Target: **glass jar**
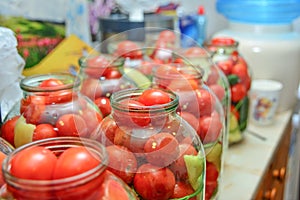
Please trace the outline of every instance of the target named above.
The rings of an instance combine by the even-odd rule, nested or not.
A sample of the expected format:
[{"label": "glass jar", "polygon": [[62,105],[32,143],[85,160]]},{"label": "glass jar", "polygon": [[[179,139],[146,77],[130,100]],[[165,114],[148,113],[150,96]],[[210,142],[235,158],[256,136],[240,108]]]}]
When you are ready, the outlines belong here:
[{"label": "glass jar", "polygon": [[209,87],[203,83],[201,69],[188,64],[178,64],[176,65],[162,65],[155,70],[153,77],[153,82],[156,87],[170,90],[176,93],[179,98],[179,107],[177,111],[183,119],[187,121],[193,128],[196,132],[204,146],[204,150],[206,155],[206,176],[205,199],[213,199],[218,197],[222,180],[223,165],[224,159],[224,152],[226,148],[225,126],[224,111],[221,103]]},{"label": "glass jar", "polygon": [[205,47],[212,55],[213,62],[221,69],[227,78],[230,86],[231,98],[231,102],[229,120],[229,145],[234,144],[240,142],[243,138],[243,132],[246,130],[248,122],[249,98],[249,92],[251,85],[251,75],[247,63],[238,51],[238,42],[232,38],[224,37],[219,37],[205,43]]},{"label": "glass jar", "polygon": [[216,0],[216,10],[227,19],[228,23],[227,27],[215,33],[212,37],[229,37],[233,38],[239,42],[238,50],[246,60],[248,65],[251,70],[253,79],[270,79],[279,81],[283,83],[283,89],[279,104],[278,113],[295,107],[297,100],[297,91],[299,86],[300,76],[300,33],[294,29],[295,20],[299,18],[300,14],[300,0],[262,0],[249,0],[245,1],[235,0]]},{"label": "glass jar", "polygon": [[207,50],[203,48],[198,46],[193,46],[195,47],[191,47],[184,49],[180,49],[179,53],[174,54],[178,57],[182,57],[186,64],[190,64],[199,69],[203,73],[202,78],[204,82],[212,91],[217,97],[221,103],[223,107],[224,111],[225,123],[225,140],[224,145],[228,148],[229,123],[231,99],[230,86],[227,78],[221,69],[217,67],[217,65],[212,61],[211,54]]},{"label": "glass jar", "polygon": [[[22,199],[57,200],[57,199],[64,200],[79,199],[86,200],[97,199],[101,200],[108,199],[116,199],[114,194],[115,192],[126,199],[136,199],[135,195],[129,187],[119,178],[107,170],[108,155],[104,146],[93,140],[87,138],[69,137],[61,137],[59,138],[50,138],[37,141],[24,145],[7,156],[3,163],[3,173],[6,186],[2,187],[1,192],[2,198],[9,199]],[[38,147],[45,148],[55,155],[57,158],[56,166],[58,166],[59,160],[64,153],[70,150],[83,147],[99,162],[97,165],[87,168],[80,173],[75,173],[69,176],[57,179],[47,180],[39,180],[20,177],[21,175],[16,176],[17,172],[17,168],[14,168],[14,172],[12,172],[12,166],[18,163],[17,158],[21,158],[23,152],[26,151],[26,153],[33,152]],[[75,169],[81,161],[72,159],[70,165],[64,167],[75,170]],[[30,165],[27,163],[22,163],[25,165],[19,166],[21,168]],[[37,167],[41,166],[40,163],[35,163],[36,168]],[[47,160],[49,168],[51,165],[50,160]],[[42,159],[38,162],[43,162]],[[66,157],[63,159],[67,161]],[[68,156],[72,156],[70,153]],[[86,159],[87,157],[81,158]],[[88,165],[89,163],[84,164]]]},{"label": "glass jar", "polygon": [[[136,191],[141,199],[171,199],[175,198],[184,199],[204,199],[205,175],[205,156],[203,147],[201,141],[193,128],[176,113],[179,102],[178,96],[169,90],[163,90],[152,88],[145,89],[128,89],[119,91],[112,94],[111,99],[112,111],[110,115],[103,119],[98,132],[93,138],[106,145],[109,150],[110,160],[108,166]],[[169,101],[146,105],[140,100],[148,91],[150,93],[149,99],[145,102],[150,102],[155,99],[161,101],[162,97],[151,99],[151,93],[154,91],[158,92],[153,94],[162,94]]]},{"label": "glass jar", "polygon": [[2,137],[15,147],[18,147],[33,141],[45,138],[63,136],[89,137],[89,136],[99,124],[103,118],[101,113],[95,104],[88,98],[80,93],[80,80],[71,74],[63,73],[53,73],[51,74],[45,74],[29,76],[21,80],[20,87],[23,92],[23,97],[9,112],[1,129],[1,137]]}]

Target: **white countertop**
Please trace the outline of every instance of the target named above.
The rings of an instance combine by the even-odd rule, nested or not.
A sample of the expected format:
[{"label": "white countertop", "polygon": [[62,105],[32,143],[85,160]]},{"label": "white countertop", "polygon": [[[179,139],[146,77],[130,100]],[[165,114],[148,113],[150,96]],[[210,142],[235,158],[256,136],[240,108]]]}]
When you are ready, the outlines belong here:
[{"label": "white countertop", "polygon": [[272,125],[260,127],[254,125],[250,123],[247,128],[248,130],[257,134],[263,138],[255,136],[247,131],[245,132],[244,139],[241,143],[230,146],[225,156],[225,163],[223,175],[222,190],[219,196],[219,200],[249,200],[254,198],[258,187],[277,147],[288,123],[292,115],[292,110],[282,112],[277,114]]}]

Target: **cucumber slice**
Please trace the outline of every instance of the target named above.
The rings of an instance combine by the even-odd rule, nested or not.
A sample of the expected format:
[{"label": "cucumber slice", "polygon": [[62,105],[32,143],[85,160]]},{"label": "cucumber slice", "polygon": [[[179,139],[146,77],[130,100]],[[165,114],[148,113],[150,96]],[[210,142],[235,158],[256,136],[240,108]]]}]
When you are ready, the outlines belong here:
[{"label": "cucumber slice", "polygon": [[191,185],[195,191],[199,189],[199,188],[203,186],[203,175],[205,158],[202,158],[198,156],[190,155],[184,155],[184,160],[186,165],[188,176],[189,181]]},{"label": "cucumber slice", "polygon": [[123,70],[123,75],[128,79],[134,83],[138,88],[142,89],[146,89],[150,87],[151,86],[151,82],[144,74],[137,70],[132,68],[128,68],[126,66]]}]

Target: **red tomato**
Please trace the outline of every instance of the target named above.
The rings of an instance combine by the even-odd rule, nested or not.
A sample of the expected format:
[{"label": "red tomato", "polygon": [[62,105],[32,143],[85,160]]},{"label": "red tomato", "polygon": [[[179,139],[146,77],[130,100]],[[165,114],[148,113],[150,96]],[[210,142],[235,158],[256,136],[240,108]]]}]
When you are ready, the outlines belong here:
[{"label": "red tomato", "polygon": [[143,56],[142,52],[139,48],[139,46],[134,42],[129,40],[125,40],[121,42],[117,45],[117,47],[116,52],[117,56],[121,56],[126,58],[127,57],[133,59],[138,59],[142,57]]},{"label": "red tomato", "polygon": [[64,85],[63,82],[55,78],[50,78],[46,80],[45,80],[40,83],[39,87],[43,88],[52,87]]},{"label": "red tomato", "polygon": [[58,135],[54,128],[51,124],[40,124],[38,125],[37,125],[34,131],[32,140],[34,141],[44,139],[46,138],[57,137]]},{"label": "red tomato", "polygon": [[215,189],[216,189],[218,184],[217,181],[219,174],[219,173],[215,165],[209,162],[206,162],[206,175],[205,192],[205,198],[206,200],[211,199],[211,198],[214,193]]},{"label": "red tomato", "polygon": [[212,96],[208,90],[202,89],[198,89],[200,90],[196,90],[197,99],[200,113],[200,116],[209,115],[211,114],[214,109],[215,104],[215,100],[213,96]]},{"label": "red tomato", "polygon": [[175,43],[176,39],[176,36],[174,32],[170,30],[164,30],[160,32],[158,38],[158,40],[161,40],[172,43]]},{"label": "red tomato", "polygon": [[84,72],[90,77],[93,78],[98,79],[103,76],[104,72],[108,67],[109,69],[109,61],[103,56],[94,56],[96,57],[88,58],[86,62],[86,67]]},{"label": "red tomato", "polygon": [[198,80],[187,77],[183,75],[181,75],[181,77],[176,78],[178,79],[172,79],[167,87],[169,89],[173,91],[186,91],[195,90],[199,88],[199,84]]},{"label": "red tomato", "polygon": [[221,85],[217,84],[213,84],[209,86],[210,88],[221,102],[222,102],[222,101],[225,96],[225,90]]},{"label": "red tomato", "polygon": [[217,84],[218,81],[220,77],[218,70],[220,70],[216,67],[211,67],[211,70],[209,74],[208,75],[207,80],[206,82],[208,86],[209,84],[209,86],[213,84]]},{"label": "red tomato", "polygon": [[140,194],[143,199],[162,199],[169,199],[173,193],[174,192],[175,184],[175,179],[174,175],[170,169],[166,168],[162,168],[149,164],[142,164],[138,169],[136,174],[134,178],[134,187],[137,193]]},{"label": "red tomato", "polygon": [[[177,182],[175,185],[174,191],[172,197],[171,195],[172,200],[174,197],[175,199],[178,198],[186,197],[187,196],[194,193],[194,189],[192,188],[190,184],[183,182]],[[189,200],[196,200],[196,197],[192,197],[194,198],[190,198]]]},{"label": "red tomato", "polygon": [[100,97],[96,99],[95,98],[94,102],[101,112],[103,116],[104,117],[105,117],[111,113],[111,108],[110,99],[107,97]]},{"label": "red tomato", "polygon": [[101,84],[99,80],[98,79],[94,79],[90,78],[91,79],[85,79],[82,84],[81,89],[81,93],[86,96],[93,100],[94,100],[102,96],[103,93],[102,90]]},{"label": "red tomato", "polygon": [[29,99],[23,100],[22,98],[21,103],[21,109],[20,111],[26,119],[26,122],[29,123],[33,124],[37,124],[41,123],[42,114],[43,114],[46,108],[46,101],[45,97],[41,96],[29,96]]},{"label": "red tomato", "polygon": [[66,114],[59,117],[59,118],[56,123],[55,127],[56,127],[58,132],[58,136],[73,136],[77,137],[81,136],[85,137],[88,133],[88,129],[86,123],[83,118],[79,115],[75,114]]},{"label": "red tomato", "polygon": [[138,99],[139,102],[147,106],[150,106],[160,104],[165,104],[170,102],[171,100],[170,96],[165,92],[159,89],[148,89],[144,91]]},{"label": "red tomato", "polygon": [[70,177],[86,172],[94,168],[100,164],[102,162],[95,155],[86,148],[82,146],[83,147],[71,147],[67,149],[61,154],[57,160],[57,162],[53,172],[53,179],[58,179]]},{"label": "red tomato", "polygon": [[[151,121],[151,119],[148,112],[135,112],[133,111],[126,114],[125,115],[123,111],[115,111],[114,113],[114,117],[117,122],[118,125],[120,126],[127,125],[125,126],[138,127],[143,127],[149,125],[149,124]],[[132,99],[125,99],[120,102],[120,103],[127,107],[126,108],[126,109],[130,109],[134,108],[140,110],[142,110],[145,106],[144,104],[138,101],[136,101]]]},{"label": "red tomato", "polygon": [[209,116],[203,116],[199,118],[200,127],[198,131],[198,135],[200,136],[201,141],[205,144],[217,141],[218,138],[220,134],[222,128],[222,124],[220,120],[219,115],[215,112],[214,112]]},{"label": "red tomato", "polygon": [[100,127],[101,127],[99,131],[94,133],[95,135],[90,136],[93,138],[96,138],[96,140],[106,145],[109,145],[114,144],[114,140],[117,127],[118,128],[115,121],[111,118],[107,117],[102,120],[101,123]]},{"label": "red tomato", "polygon": [[183,111],[180,114],[181,117],[185,120],[197,131],[199,126],[199,121],[197,117],[191,113]]},{"label": "red tomato", "polygon": [[199,57],[203,56],[208,55],[206,51],[204,51],[206,50],[200,47],[192,47],[188,48],[186,51],[185,49],[184,56],[191,57]]},{"label": "red tomato", "polygon": [[53,172],[56,166],[57,160],[57,159],[54,153],[50,150],[44,147],[40,146],[35,146],[21,151],[14,157],[12,158],[10,171],[13,176],[24,179],[39,180],[51,180],[52,178]]},{"label": "red tomato", "polygon": [[106,148],[109,158],[108,167],[107,169],[109,170],[119,177],[125,182],[129,184],[132,182],[135,173],[137,169],[137,161],[134,154],[125,147],[116,145],[111,145]]},{"label": "red tomato", "polygon": [[175,161],[179,156],[180,151],[178,142],[175,138],[174,136],[169,133],[163,132],[161,132],[150,137],[145,144],[144,149],[146,156],[148,162],[154,165],[164,167],[169,165]]},{"label": "red tomato", "polygon": [[122,77],[122,75],[118,68],[114,67],[111,67],[107,68],[104,72],[103,76],[107,79],[117,79]]},{"label": "red tomato", "polygon": [[241,83],[237,83],[237,84],[231,86],[231,101],[236,103],[237,102],[238,102],[244,98],[247,94],[246,86]]},{"label": "red tomato", "polygon": [[222,60],[224,61],[219,61],[216,63],[218,67],[222,70],[225,75],[227,75],[231,74],[232,69],[234,65],[234,64],[233,60]]},{"label": "red tomato", "polygon": [[110,171],[107,170],[100,176],[104,176],[104,181],[97,193],[97,198],[94,199],[105,200],[130,200],[130,199],[127,188],[124,188],[123,182],[120,181],[119,178],[108,172]]},{"label": "red tomato", "polygon": [[173,163],[171,164],[170,168],[174,174],[177,181],[178,180],[187,180],[188,178],[187,170],[186,167],[184,159],[185,154],[186,155],[197,155],[198,153],[194,147],[191,144],[187,143],[183,143],[179,144],[180,155],[177,160]]},{"label": "red tomato", "polygon": [[[1,150],[0,153],[0,166],[2,166],[3,161],[6,157],[6,156]],[[0,187],[5,183],[3,179],[2,170],[0,170]]]},{"label": "red tomato", "polygon": [[1,137],[3,138],[13,146],[14,146],[14,130],[17,120],[21,117],[19,116],[19,115],[12,118],[5,122],[4,123],[1,127]]},{"label": "red tomato", "polygon": [[211,42],[213,45],[231,45],[235,44],[235,40],[233,38],[225,37],[216,37],[218,38],[213,38]]},{"label": "red tomato", "polygon": [[85,122],[88,130],[87,133],[87,135],[84,135],[87,137],[95,131],[100,124],[103,119],[102,115],[98,112],[92,109],[87,108],[83,110],[81,115]]}]

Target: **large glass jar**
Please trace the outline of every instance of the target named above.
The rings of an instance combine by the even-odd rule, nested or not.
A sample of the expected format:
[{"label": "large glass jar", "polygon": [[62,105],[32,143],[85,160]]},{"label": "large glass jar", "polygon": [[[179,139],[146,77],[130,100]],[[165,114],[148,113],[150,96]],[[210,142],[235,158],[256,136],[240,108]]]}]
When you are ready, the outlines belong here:
[{"label": "large glass jar", "polygon": [[232,38],[224,37],[217,37],[205,43],[205,47],[208,51],[212,53],[212,57],[213,61],[223,72],[226,76],[228,80],[230,87],[231,99],[231,103],[229,121],[229,145],[242,141],[243,137],[243,132],[246,130],[248,122],[249,96],[249,92],[251,84],[251,75],[247,63],[238,51],[238,42]]},{"label": "large glass jar", "polygon": [[110,160],[108,165],[110,169],[132,187],[141,199],[172,199],[176,198],[181,199],[204,199],[205,175],[205,153],[200,139],[194,129],[176,113],[179,103],[178,96],[173,92],[150,87],[147,89],[129,89],[121,90],[112,94],[111,99],[112,111],[110,115],[102,120],[98,133],[92,137],[99,141],[106,146]]},{"label": "large glass jar", "polygon": [[6,199],[57,200],[70,200],[74,199],[91,200],[105,200],[103,199],[117,200],[119,196],[126,200],[134,200],[136,197],[132,190],[118,177],[107,170],[108,156],[105,147],[96,141],[87,138],[69,137],[61,137],[57,138],[50,138],[37,141],[24,145],[7,156],[4,161],[2,169],[6,185],[1,188],[1,197]]},{"label": "large glass jar", "polygon": [[183,119],[184,119],[192,126],[203,143],[206,156],[206,176],[205,199],[212,199],[217,198],[221,187],[224,157],[224,151],[226,148],[225,125],[224,112],[222,105],[216,96],[208,86],[203,83],[201,70],[189,64],[180,64],[174,65],[168,64],[170,65],[162,65],[155,69],[153,79],[154,85],[159,88],[162,88],[170,90],[176,93],[179,98],[179,108],[177,111]]},{"label": "large glass jar", "polygon": [[54,73],[50,74],[45,74],[29,76],[21,80],[20,85],[23,92],[23,97],[9,112],[1,129],[1,137],[2,137],[15,147],[18,147],[33,141],[45,138],[63,136],[89,137],[90,135],[102,120],[103,116],[95,104],[88,98],[80,93],[80,80],[71,74],[63,73]]},{"label": "large glass jar", "polygon": [[204,82],[212,91],[218,98],[222,105],[224,110],[225,122],[225,140],[224,145],[228,147],[229,124],[230,111],[231,101],[231,96],[229,83],[227,78],[221,69],[217,67],[217,65],[212,61],[211,54],[207,50],[202,47],[196,46],[186,48],[181,48],[178,54],[174,54],[178,57],[182,57],[182,59],[186,64],[190,64],[197,68],[203,72],[202,77]]}]

